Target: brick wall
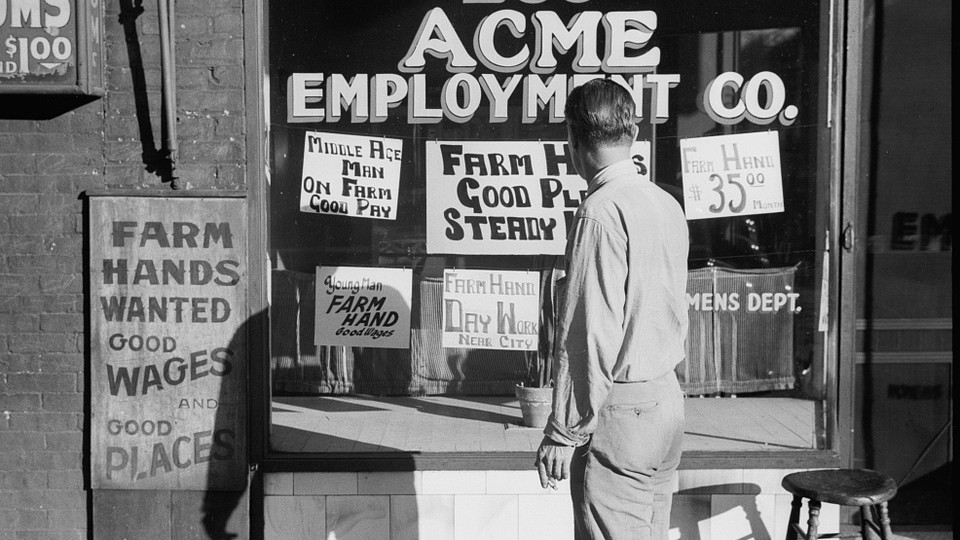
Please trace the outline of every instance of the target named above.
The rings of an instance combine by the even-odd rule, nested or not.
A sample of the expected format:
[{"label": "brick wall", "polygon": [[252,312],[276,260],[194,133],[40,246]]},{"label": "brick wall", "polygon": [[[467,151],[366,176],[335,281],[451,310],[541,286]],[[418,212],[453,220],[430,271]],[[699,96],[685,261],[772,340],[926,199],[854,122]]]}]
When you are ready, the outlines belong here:
[{"label": "brick wall", "polygon": [[[143,2],[143,13],[132,12],[133,0],[106,3],[104,45],[106,96],[46,120],[13,120],[0,115],[0,539],[87,538],[90,503],[85,474],[85,368],[83,236],[82,192],[92,189],[171,189],[153,172],[160,143],[160,66],[156,3]],[[245,183],[242,0],[217,0],[206,2],[178,3],[176,31],[180,161],[177,172],[185,189],[242,189]]]}]

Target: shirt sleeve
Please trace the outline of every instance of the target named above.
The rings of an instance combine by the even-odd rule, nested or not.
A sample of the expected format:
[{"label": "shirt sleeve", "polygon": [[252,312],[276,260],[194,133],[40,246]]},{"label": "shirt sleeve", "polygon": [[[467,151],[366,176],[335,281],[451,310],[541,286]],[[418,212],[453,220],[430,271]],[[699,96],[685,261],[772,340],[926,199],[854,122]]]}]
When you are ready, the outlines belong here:
[{"label": "shirt sleeve", "polygon": [[559,444],[580,446],[587,443],[596,426],[598,412],[603,405],[612,386],[624,336],[624,310],[627,267],[625,241],[619,234],[605,229],[595,220],[579,217],[574,224],[566,254],[567,264],[566,284],[561,294],[554,361],[555,383],[553,409],[544,433]]}]

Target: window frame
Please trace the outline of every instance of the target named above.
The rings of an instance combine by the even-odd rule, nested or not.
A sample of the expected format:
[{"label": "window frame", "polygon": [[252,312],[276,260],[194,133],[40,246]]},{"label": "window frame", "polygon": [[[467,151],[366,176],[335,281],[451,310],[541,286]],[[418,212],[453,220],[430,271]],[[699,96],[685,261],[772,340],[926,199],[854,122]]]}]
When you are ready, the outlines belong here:
[{"label": "window frame", "polygon": [[[817,223],[817,230],[828,230],[827,242],[832,255],[829,285],[829,325],[823,347],[826,388],[822,415],[823,449],[740,452],[686,451],[680,469],[776,469],[834,467],[847,465],[852,458],[854,326],[855,280],[858,274],[851,231],[858,220],[856,180],[862,168],[859,147],[863,101],[861,92],[865,13],[858,7],[849,8],[838,0],[824,0],[820,15],[819,97],[821,120],[818,124],[818,154],[829,158],[818,161],[818,177],[829,179],[829,190],[819,190],[817,197],[830,208],[826,223]],[[245,111],[249,240],[248,266],[250,273],[249,301],[251,313],[265,313],[258,328],[251,328],[250,342],[251,358],[249,369],[249,458],[252,468],[265,472],[341,472],[433,470],[523,470],[532,467],[533,452],[394,452],[375,454],[339,453],[311,453],[289,454],[272,451],[269,445],[271,422],[271,377],[269,344],[270,266],[268,246],[269,125],[268,14],[269,1],[244,0]]]}]

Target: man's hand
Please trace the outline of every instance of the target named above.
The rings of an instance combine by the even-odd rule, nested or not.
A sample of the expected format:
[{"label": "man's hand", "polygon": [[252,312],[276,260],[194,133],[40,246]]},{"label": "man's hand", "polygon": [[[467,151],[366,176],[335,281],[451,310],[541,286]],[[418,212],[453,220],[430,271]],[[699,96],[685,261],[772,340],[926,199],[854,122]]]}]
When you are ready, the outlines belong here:
[{"label": "man's hand", "polygon": [[545,436],[542,441],[538,450],[536,463],[542,487],[545,488],[549,487],[555,489],[557,481],[569,478],[570,474],[570,464],[575,447],[562,445]]}]

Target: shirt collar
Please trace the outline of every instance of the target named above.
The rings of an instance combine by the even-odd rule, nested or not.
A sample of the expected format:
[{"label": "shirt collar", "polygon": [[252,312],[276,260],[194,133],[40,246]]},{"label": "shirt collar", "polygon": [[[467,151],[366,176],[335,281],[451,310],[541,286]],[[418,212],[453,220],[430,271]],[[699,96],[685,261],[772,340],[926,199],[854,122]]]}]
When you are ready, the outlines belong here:
[{"label": "shirt collar", "polygon": [[633,162],[631,157],[611,164],[598,171],[596,175],[588,182],[588,188],[587,197],[603,185],[617,178],[626,176],[635,177],[639,176],[636,166]]}]

